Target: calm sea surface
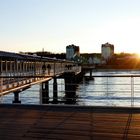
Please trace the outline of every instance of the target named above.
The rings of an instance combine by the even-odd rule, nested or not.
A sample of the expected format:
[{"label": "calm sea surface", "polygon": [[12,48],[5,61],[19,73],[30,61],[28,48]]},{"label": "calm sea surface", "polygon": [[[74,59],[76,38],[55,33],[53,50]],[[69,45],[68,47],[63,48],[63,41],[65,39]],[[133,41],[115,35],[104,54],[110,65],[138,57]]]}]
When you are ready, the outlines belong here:
[{"label": "calm sea surface", "polygon": [[[134,95],[134,105],[136,106],[140,106],[140,77],[136,77],[132,79],[131,77],[108,77],[110,78],[104,77],[95,77],[94,80],[89,80],[87,81],[84,77],[83,80],[77,87],[76,93],[78,96],[76,105],[80,105],[91,106],[89,105],[96,106],[130,106],[131,104],[131,99],[132,101],[131,95]],[[29,89],[25,91],[21,92],[20,97],[21,103],[24,104],[40,104],[40,85],[37,85],[33,86]],[[103,76],[104,75],[131,75],[139,75],[140,71],[109,71],[103,72],[95,71],[97,72],[93,72],[93,75]],[[59,100],[63,99],[64,95],[65,95],[64,88],[64,80],[59,78],[58,83],[58,95],[60,99]],[[1,103],[12,103],[13,99],[13,93],[10,94],[2,97],[0,100]],[[49,87],[50,93],[50,100],[52,100],[52,85],[53,81],[50,81],[50,89]],[[89,76],[89,73],[85,74]],[[135,83],[133,84],[131,86],[131,83]]]}]

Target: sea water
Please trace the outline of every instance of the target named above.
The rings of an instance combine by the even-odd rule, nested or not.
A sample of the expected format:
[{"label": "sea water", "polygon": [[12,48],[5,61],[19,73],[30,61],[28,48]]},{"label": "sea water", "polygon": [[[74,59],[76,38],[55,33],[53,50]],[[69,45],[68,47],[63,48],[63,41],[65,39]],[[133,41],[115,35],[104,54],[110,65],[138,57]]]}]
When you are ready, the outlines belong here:
[{"label": "sea water", "polygon": [[[100,76],[111,75],[115,76],[120,75],[139,75],[140,71],[93,71],[92,75],[95,76],[99,76],[91,80],[86,80],[84,77],[82,82],[78,84],[77,89],[76,88],[77,101],[75,105],[96,106],[131,106],[132,104],[132,94],[133,96],[134,102],[134,106],[140,106],[140,77],[136,77],[132,79],[131,77],[100,77]],[[22,104],[40,104],[40,85],[35,85],[30,88],[20,93],[20,99]],[[65,95],[65,90],[64,81],[63,79],[59,79],[57,80],[58,86],[58,94],[59,100],[63,100],[63,98]],[[13,93],[7,95],[0,98],[1,103],[12,103],[14,97]],[[52,79],[49,83],[49,95],[51,101],[53,97],[53,81]],[[90,73],[86,73],[87,76]]]}]

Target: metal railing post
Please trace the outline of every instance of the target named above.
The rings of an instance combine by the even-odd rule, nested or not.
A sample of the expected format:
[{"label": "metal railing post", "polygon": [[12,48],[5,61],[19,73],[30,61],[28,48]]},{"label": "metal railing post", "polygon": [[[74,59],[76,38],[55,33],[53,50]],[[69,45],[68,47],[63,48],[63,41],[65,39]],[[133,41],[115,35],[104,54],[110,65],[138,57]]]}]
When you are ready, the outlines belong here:
[{"label": "metal railing post", "polygon": [[[0,92],[1,94],[3,91],[3,79],[1,76],[0,80],[0,85],[1,83],[0,87],[1,85]],[[1,68],[0,66],[0,77],[1,75],[2,77],[3,67],[2,58],[0,61]]]},{"label": "metal railing post", "polygon": [[54,75],[53,73],[54,77],[56,73],[56,65],[54,61]]},{"label": "metal railing post", "polygon": [[134,78],[135,77],[131,76],[131,107],[134,107]]},{"label": "metal railing post", "polygon": [[107,78],[107,84],[106,87],[107,85],[106,89],[107,87],[106,91],[108,96],[108,76]]}]

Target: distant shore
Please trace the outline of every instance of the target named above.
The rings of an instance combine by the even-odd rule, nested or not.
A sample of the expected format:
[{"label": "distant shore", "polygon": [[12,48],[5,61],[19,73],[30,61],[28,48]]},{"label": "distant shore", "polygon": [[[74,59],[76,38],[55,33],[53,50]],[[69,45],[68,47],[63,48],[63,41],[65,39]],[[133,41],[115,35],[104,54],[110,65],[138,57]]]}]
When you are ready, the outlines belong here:
[{"label": "distant shore", "polygon": [[98,71],[105,72],[109,72],[122,71],[126,71],[124,72],[129,71],[127,72],[132,71],[140,71],[140,69],[105,69],[101,68],[103,69],[99,68],[93,69],[94,72]]},{"label": "distant shore", "polygon": [[130,65],[99,65],[101,66],[96,66],[95,69],[96,72],[98,70],[103,71],[140,71],[140,66],[136,65],[138,66]]}]

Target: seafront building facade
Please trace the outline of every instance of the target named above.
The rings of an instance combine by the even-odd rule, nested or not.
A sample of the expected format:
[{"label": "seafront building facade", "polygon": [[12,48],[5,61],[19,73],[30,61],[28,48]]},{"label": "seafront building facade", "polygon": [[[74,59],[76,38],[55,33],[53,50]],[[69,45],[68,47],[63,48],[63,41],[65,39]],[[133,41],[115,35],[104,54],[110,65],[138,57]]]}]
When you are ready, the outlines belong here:
[{"label": "seafront building facade", "polygon": [[108,42],[104,44],[102,44],[101,49],[101,53],[102,59],[106,61],[110,59],[110,57],[111,59],[114,54],[114,45],[110,44]]},{"label": "seafront building facade", "polygon": [[79,57],[80,55],[80,51],[79,46],[76,46],[72,44],[72,45],[67,46],[66,49],[66,58],[67,60],[71,60],[77,56]]}]

